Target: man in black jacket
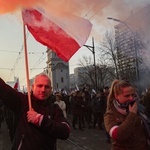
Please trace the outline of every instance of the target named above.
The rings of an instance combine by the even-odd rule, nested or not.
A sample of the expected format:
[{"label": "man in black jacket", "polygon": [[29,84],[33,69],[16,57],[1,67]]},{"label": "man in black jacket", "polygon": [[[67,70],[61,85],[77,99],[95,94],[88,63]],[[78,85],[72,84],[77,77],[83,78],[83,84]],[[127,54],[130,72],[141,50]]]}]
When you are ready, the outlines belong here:
[{"label": "man in black jacket", "polygon": [[5,83],[1,78],[0,81],[0,99],[2,99],[4,105],[5,105],[11,110],[14,112],[16,121],[16,127],[14,140],[12,150],[56,150],[56,140],[59,139],[66,140],[69,136],[70,132],[70,128],[68,123],[66,119],[65,119],[61,110],[58,105],[55,105],[46,100],[50,97],[51,91],[51,82],[48,76],[44,74],[40,74],[35,77],[35,78],[34,82],[32,86],[31,99],[32,109],[28,111],[28,96],[22,93],[16,91]]}]

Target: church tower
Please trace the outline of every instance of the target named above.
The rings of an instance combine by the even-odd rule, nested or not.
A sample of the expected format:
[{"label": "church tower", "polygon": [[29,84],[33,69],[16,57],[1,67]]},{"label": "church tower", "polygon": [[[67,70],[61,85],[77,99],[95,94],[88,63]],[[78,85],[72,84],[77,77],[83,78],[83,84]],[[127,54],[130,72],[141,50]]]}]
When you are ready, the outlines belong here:
[{"label": "church tower", "polygon": [[52,84],[52,89],[55,93],[55,91],[59,91],[63,89],[66,91],[70,90],[69,89],[69,63],[64,61],[57,56],[57,54],[48,48],[47,51],[47,57],[48,59],[46,63],[47,63],[46,74],[51,78]]}]

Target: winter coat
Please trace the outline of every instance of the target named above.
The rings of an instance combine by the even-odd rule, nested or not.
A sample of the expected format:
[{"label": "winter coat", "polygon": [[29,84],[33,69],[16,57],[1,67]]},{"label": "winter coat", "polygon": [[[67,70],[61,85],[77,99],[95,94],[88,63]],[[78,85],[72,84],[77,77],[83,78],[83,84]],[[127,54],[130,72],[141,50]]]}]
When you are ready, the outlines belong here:
[{"label": "winter coat", "polygon": [[41,114],[43,115],[43,119],[41,123],[41,126],[39,127],[31,123],[28,123],[27,119],[28,103],[28,96],[22,93],[20,93],[16,91],[6,84],[5,83],[1,78],[0,80],[0,99],[2,99],[4,105],[8,108],[14,112],[16,121],[17,122],[15,135],[12,150],[55,150],[56,148],[56,140],[58,139],[62,139],[64,140],[68,138],[70,132],[69,127],[67,121],[64,117],[62,111],[59,107],[58,105],[55,105],[47,101],[43,101],[36,99],[32,94],[31,97],[31,101],[32,107],[36,112]]},{"label": "winter coat", "polygon": [[54,104],[58,104],[61,109],[63,112],[65,118],[67,118],[66,109],[66,105],[64,101],[60,100],[59,102],[57,101],[54,102]]},{"label": "winter coat", "polygon": [[75,115],[80,116],[82,113],[82,104],[83,106],[82,98],[80,97],[75,96],[74,98],[73,96],[73,115]]},{"label": "winter coat", "polygon": [[139,117],[139,116],[131,112],[130,112],[126,115],[124,115],[117,111],[117,109],[112,105],[109,110],[108,109],[104,115],[104,121],[105,127],[108,133],[109,133],[111,128],[116,125],[119,126],[118,129],[117,140],[113,140],[112,143],[112,150],[148,150],[147,146],[147,142],[146,137],[144,130],[143,123]]}]

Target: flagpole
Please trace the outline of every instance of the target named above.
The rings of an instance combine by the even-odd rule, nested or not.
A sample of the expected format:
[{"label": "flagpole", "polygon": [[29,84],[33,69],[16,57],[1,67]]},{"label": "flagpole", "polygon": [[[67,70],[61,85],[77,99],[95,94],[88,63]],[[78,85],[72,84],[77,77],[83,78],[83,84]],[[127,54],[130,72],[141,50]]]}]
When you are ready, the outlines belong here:
[{"label": "flagpole", "polygon": [[33,109],[32,108],[31,103],[30,87],[29,78],[29,72],[28,61],[27,48],[26,35],[26,28],[24,23],[23,22],[23,26],[24,40],[24,47],[25,59],[26,73],[27,88],[28,92],[28,100],[29,110]]}]

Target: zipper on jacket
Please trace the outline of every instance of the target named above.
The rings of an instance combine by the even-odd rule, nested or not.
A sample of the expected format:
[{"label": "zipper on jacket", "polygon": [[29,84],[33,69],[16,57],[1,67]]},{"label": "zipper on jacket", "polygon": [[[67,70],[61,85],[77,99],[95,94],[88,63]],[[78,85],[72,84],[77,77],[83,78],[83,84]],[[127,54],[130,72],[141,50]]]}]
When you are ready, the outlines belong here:
[{"label": "zipper on jacket", "polygon": [[22,135],[19,145],[17,150],[20,150],[22,145],[22,140],[23,142],[24,135]]}]

